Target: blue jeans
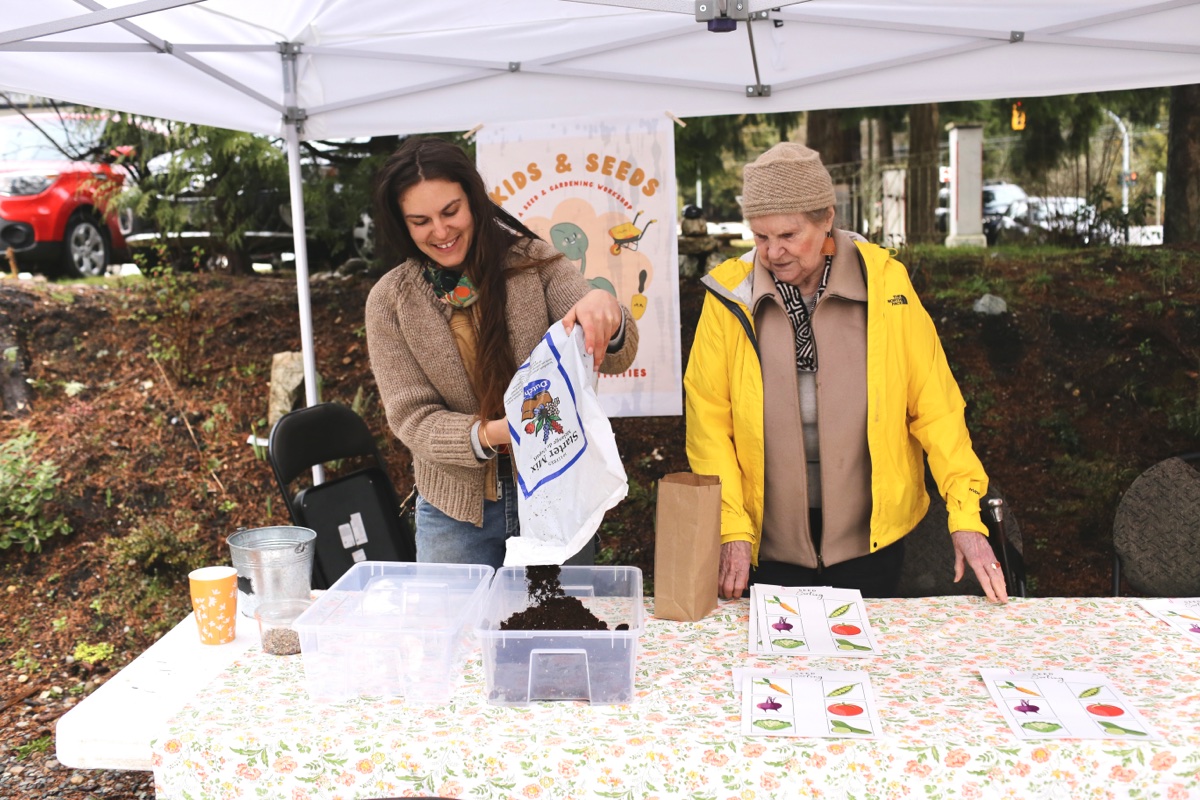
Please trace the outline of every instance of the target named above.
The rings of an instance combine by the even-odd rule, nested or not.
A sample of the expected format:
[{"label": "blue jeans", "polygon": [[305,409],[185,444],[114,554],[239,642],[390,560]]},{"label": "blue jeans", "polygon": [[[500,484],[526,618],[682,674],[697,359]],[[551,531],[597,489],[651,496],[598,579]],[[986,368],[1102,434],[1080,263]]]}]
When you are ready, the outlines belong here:
[{"label": "blue jeans", "polygon": [[[443,563],[486,564],[498,570],[503,564],[507,539],[520,533],[517,490],[510,468],[501,464],[499,500],[495,501],[484,501],[483,527],[449,517],[419,494],[416,499],[416,541],[418,562]],[[594,537],[565,563],[569,565],[590,566],[594,564],[598,535]]]},{"label": "blue jeans", "polygon": [[498,569],[502,566],[505,554],[505,541],[511,536],[519,535],[519,524],[517,492],[510,470],[501,468],[500,473],[500,491],[498,501],[484,500],[483,527],[476,527],[473,523],[457,520],[445,514],[418,494],[416,501],[416,541],[418,562],[475,564],[486,564]]}]

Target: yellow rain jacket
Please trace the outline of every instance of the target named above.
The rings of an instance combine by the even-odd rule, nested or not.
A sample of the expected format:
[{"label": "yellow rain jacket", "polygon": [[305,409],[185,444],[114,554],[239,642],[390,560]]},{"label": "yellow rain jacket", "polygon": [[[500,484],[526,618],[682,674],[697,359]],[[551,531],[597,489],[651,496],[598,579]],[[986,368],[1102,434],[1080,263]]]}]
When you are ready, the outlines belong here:
[{"label": "yellow rain jacket", "polygon": [[[856,242],[864,264],[867,289],[867,366],[868,408],[867,435],[871,474],[870,552],[874,552],[906,536],[924,517],[930,503],[924,485],[923,449],[949,511],[948,531],[973,530],[988,535],[980,516],[980,500],[987,491],[988,479],[972,448],[964,417],[965,402],[949,367],[934,324],[915,293],[906,268],[885,250],[871,243]],[[753,278],[753,263],[735,258],[724,262],[703,279],[708,289],[685,374],[687,454],[693,473],[720,476],[722,484],[722,542],[750,541],[753,561],[757,565],[764,506],[764,388],[759,357],[745,326],[753,330],[753,319],[747,306]],[[732,309],[740,309],[744,324]]]}]

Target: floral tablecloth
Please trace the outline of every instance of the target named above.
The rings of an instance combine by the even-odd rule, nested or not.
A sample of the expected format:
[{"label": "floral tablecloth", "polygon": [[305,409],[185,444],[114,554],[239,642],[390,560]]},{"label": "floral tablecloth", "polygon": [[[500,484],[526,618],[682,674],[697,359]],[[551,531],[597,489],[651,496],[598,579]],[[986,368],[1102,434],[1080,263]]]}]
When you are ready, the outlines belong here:
[{"label": "floral tablecloth", "polygon": [[[699,798],[749,800],[807,798],[1096,798],[1200,798],[1200,650],[1126,598],[1036,598],[992,607],[979,598],[949,597],[866,602],[883,654],[869,659],[753,657],[747,647],[748,602],[731,601],[697,624],[648,619],[636,665],[636,702],[626,706],[591,706],[570,701],[516,708],[486,705],[480,652],[475,649],[450,703],[433,707],[374,697],[322,706],[304,692],[302,657],[274,657],[252,648],[171,719],[152,747],[158,798],[369,798],[435,795],[457,798]],[[1021,742],[1010,731],[978,676],[980,667],[1084,670],[1105,674],[1165,737],[1162,741],[1092,740]],[[730,670],[736,666],[782,670],[867,670],[873,681],[886,737],[871,741],[741,736],[740,712]]]}]

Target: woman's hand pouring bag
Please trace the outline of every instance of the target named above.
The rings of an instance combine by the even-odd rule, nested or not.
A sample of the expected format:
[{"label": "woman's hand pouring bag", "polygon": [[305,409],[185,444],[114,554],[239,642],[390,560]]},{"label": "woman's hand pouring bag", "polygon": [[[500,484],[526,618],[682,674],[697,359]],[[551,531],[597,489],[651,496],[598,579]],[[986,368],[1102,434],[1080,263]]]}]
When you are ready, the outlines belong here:
[{"label": "woman's hand pouring bag", "polygon": [[609,420],[600,406],[595,389],[596,375],[591,371],[592,358],[586,354],[582,328],[577,324],[569,337],[560,322],[551,327],[525,363],[517,371],[505,395],[506,416],[513,442],[513,456],[517,472],[521,535],[508,539],[505,565],[516,566],[563,563],[581,549],[596,532],[606,512],[626,496],[628,485]]}]

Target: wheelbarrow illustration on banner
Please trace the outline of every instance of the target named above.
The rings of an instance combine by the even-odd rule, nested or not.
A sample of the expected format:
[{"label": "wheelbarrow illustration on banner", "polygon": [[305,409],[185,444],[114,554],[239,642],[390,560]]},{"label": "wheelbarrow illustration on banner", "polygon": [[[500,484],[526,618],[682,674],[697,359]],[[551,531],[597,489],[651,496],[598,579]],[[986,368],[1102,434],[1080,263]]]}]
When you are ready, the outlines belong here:
[{"label": "wheelbarrow illustration on banner", "polygon": [[639,210],[631,222],[623,223],[609,229],[609,234],[613,239],[613,243],[610,249],[611,255],[620,255],[621,247],[634,251],[638,250],[638,243],[645,234],[650,225],[658,221],[653,219],[646,223],[645,227],[640,230],[636,227],[636,223],[642,212]]}]

